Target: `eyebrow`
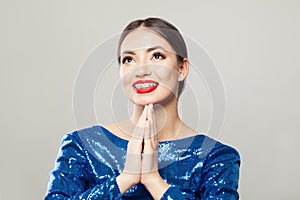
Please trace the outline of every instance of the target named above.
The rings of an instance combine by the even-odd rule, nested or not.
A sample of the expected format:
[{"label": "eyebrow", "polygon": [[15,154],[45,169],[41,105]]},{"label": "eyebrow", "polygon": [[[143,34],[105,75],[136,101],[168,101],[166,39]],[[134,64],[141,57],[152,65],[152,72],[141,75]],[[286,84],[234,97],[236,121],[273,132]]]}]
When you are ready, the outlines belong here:
[{"label": "eyebrow", "polygon": [[[160,46],[153,46],[155,47],[151,47],[146,50],[147,53],[153,51],[157,49],[162,49],[164,51],[168,51],[166,49]],[[135,52],[134,51],[126,50],[124,52],[123,50],[122,56],[124,54],[128,54],[135,55]]]},{"label": "eyebrow", "polygon": [[160,46],[155,46],[150,48],[149,49],[148,47],[147,52],[149,52],[153,51],[157,49],[161,49],[165,51],[168,51],[166,49]]}]

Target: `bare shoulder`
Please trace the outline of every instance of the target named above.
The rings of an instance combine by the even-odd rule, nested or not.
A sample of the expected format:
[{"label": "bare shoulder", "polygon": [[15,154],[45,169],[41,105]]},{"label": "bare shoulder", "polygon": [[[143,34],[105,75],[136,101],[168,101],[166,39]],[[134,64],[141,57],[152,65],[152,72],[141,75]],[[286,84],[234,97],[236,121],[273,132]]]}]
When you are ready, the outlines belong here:
[{"label": "bare shoulder", "polygon": [[117,132],[117,127],[116,123],[112,123],[114,124],[102,125],[105,129],[106,129],[113,133]]},{"label": "bare shoulder", "polygon": [[128,126],[128,122],[129,121],[125,120],[123,121],[122,121],[106,125],[102,125],[103,127],[115,135],[123,139],[128,140],[131,138],[131,134],[129,130],[131,130],[128,128],[129,124]]}]

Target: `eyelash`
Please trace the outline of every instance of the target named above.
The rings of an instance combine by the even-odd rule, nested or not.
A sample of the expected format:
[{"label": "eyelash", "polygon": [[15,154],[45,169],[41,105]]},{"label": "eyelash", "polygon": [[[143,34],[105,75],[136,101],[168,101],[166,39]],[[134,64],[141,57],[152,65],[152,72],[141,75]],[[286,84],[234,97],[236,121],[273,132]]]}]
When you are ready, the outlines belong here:
[{"label": "eyelash", "polygon": [[[153,57],[151,58],[162,60],[166,58],[167,57],[162,54],[158,52],[154,53],[153,52]],[[161,57],[159,58],[154,58],[157,56]]]},{"label": "eyelash", "polygon": [[[129,56],[127,56],[122,59],[122,64],[129,63],[133,61],[133,58]],[[131,61],[127,61],[130,59],[131,59]]]},{"label": "eyelash", "polygon": [[[161,53],[157,52],[155,53],[153,53],[152,59],[155,59],[162,60],[166,58],[166,56]],[[134,60],[133,59],[131,56],[127,56],[122,59],[122,64],[129,63],[130,63]],[[155,57],[159,57],[160,58],[155,58]],[[131,61],[128,61],[129,60]]]}]

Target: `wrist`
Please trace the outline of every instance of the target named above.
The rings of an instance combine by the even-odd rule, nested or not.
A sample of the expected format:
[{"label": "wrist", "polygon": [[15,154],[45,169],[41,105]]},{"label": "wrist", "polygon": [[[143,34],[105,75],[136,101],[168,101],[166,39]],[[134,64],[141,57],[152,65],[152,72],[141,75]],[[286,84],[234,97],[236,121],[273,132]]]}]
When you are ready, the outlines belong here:
[{"label": "wrist", "polygon": [[116,181],[119,188],[120,192],[122,195],[128,190],[139,182],[137,179],[133,179],[131,174],[130,176],[129,174],[123,172],[123,173],[120,174],[120,175],[116,177]]},{"label": "wrist", "polygon": [[166,191],[167,191],[170,186],[159,176],[152,176],[154,177],[148,176],[144,182],[142,183],[151,194],[154,199],[160,199]]}]

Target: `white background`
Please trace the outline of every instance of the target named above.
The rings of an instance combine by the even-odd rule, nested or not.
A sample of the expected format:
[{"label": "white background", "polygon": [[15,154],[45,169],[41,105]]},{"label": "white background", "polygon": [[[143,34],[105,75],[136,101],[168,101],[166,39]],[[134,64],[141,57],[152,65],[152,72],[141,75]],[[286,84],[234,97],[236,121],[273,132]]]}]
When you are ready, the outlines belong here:
[{"label": "white background", "polygon": [[183,33],[196,41],[204,47],[216,65],[222,77],[226,90],[227,104],[226,122],[220,140],[237,148],[241,154],[242,162],[240,176],[239,193],[242,200],[289,199],[297,199],[299,195],[299,184],[300,154],[299,135],[300,125],[299,121],[300,101],[299,87],[300,63],[299,56],[300,36],[300,3],[296,0],[241,0],[163,1],[154,0],[150,1],[88,1],[70,0],[32,1],[0,0],[0,82],[1,108],[0,171],[0,199],[6,200],[29,199],[42,199],[46,191],[49,171],[53,169],[62,136],[75,129],[72,112],[72,96],[73,84],[81,64],[91,50],[100,43],[117,34],[132,20],[152,16],[159,16],[175,24]]}]

